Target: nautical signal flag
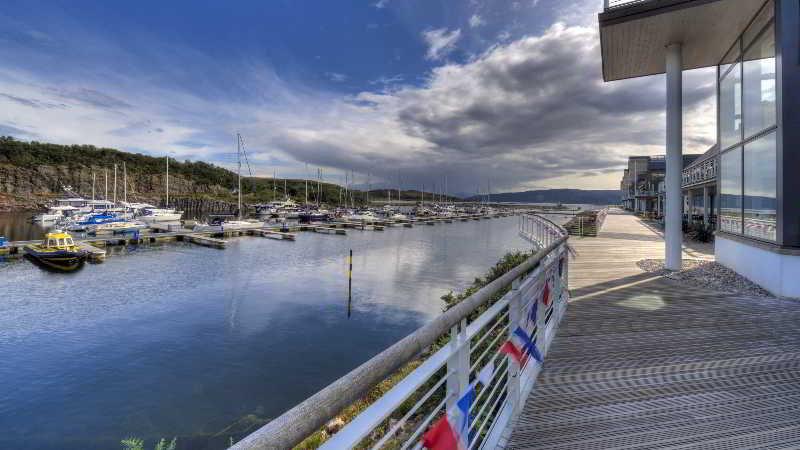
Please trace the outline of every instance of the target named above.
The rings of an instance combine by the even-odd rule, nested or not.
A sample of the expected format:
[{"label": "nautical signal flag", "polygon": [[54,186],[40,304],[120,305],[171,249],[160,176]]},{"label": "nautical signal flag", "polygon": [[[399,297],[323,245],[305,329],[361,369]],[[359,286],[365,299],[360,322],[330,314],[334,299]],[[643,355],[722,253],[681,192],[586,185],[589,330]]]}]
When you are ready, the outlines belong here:
[{"label": "nautical signal flag", "polygon": [[537,321],[538,309],[538,302],[533,301],[531,307],[530,311],[527,317],[527,324],[531,324],[536,325]]},{"label": "nautical signal flag", "polygon": [[438,420],[422,437],[422,443],[425,448],[436,450],[465,450],[469,447],[470,409],[476,397],[474,384],[471,384],[456,403],[456,407]]},{"label": "nautical signal flag", "polygon": [[505,353],[511,357],[521,366],[524,364],[528,356],[532,356],[537,362],[542,363],[543,359],[531,336],[523,329],[518,327],[514,330],[512,339],[511,339],[504,343],[500,350],[501,353]]},{"label": "nautical signal flag", "polygon": [[495,370],[495,365],[493,361],[489,361],[480,371],[477,375],[475,381],[471,383],[456,403],[456,408],[439,419],[422,437],[422,443],[425,448],[436,450],[466,450],[469,445],[469,434],[471,419],[469,412],[476,398],[475,386],[479,383],[485,388],[490,384]]}]

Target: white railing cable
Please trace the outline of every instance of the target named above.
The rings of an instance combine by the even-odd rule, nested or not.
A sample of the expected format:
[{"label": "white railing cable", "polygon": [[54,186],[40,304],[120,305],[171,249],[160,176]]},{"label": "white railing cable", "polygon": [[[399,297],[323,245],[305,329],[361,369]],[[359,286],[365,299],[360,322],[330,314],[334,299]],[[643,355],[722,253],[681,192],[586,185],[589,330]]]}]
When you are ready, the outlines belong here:
[{"label": "white railing cable", "polygon": [[[527,215],[521,218],[519,224],[520,235],[537,244],[539,251],[509,272],[489,283],[433,320],[234,445],[233,449],[276,449],[291,448],[319,429],[342,410],[360,399],[376,385],[419,356],[443,335],[450,334],[449,343],[441,347],[323,444],[326,449],[352,448],[368,438],[367,446],[378,449],[386,445],[414,448],[420,447],[420,437],[434,420],[455,407],[455,402],[471,384],[477,383],[480,371],[500,358],[485,385],[479,384],[470,410],[474,411],[469,447],[490,447],[497,443],[500,429],[507,426],[527,394],[539,368],[529,357],[522,368],[498,351],[504,339],[510,339],[517,327],[527,325],[530,305],[540,308],[530,337],[544,357],[566,305],[563,293],[568,271],[566,231],[543,217]],[[468,323],[468,318],[480,307],[490,302],[497,293],[511,286],[511,290]],[[537,306],[546,282],[553,285],[550,305]],[[414,401],[410,408],[397,409]],[[440,401],[437,393],[444,393]]]}]

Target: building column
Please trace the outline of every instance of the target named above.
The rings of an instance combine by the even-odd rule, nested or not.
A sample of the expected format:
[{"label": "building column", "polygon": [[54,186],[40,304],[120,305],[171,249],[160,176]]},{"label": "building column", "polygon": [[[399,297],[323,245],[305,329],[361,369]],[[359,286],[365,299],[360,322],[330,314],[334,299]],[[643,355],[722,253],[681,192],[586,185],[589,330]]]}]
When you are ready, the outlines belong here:
[{"label": "building column", "polygon": [[665,178],[666,190],[665,231],[665,267],[669,270],[679,270],[682,265],[681,247],[682,243],[682,194],[681,190],[682,154],[682,49],[680,43],[674,43],[667,46],[666,51],[666,96],[667,100],[666,123],[666,174]]},{"label": "building column", "polygon": [[706,227],[710,225],[710,205],[709,188],[706,184],[703,188],[703,222]]}]

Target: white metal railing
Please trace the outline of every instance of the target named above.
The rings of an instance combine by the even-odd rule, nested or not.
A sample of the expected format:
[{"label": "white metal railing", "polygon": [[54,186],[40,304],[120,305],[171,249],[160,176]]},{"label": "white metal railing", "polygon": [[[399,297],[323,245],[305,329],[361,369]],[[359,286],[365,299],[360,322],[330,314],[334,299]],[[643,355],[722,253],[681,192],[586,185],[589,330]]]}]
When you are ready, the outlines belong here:
[{"label": "white metal railing", "polygon": [[524,214],[519,217],[519,233],[521,237],[535,244],[540,248],[546,248],[556,240],[568,234],[566,230],[561,226],[544,217],[534,214]]},{"label": "white metal railing", "polygon": [[[568,303],[568,256],[566,231],[545,218],[525,215],[525,228],[520,224],[520,233],[537,244],[539,251],[523,263],[460,302],[426,325],[235,445],[235,449],[289,448],[297,444],[402,366],[414,360],[438,342],[440,346],[412,371],[323,444],[322,449],[340,449],[353,447],[419,449],[426,432],[444,417],[452,417],[470,398],[464,436],[467,449],[494,448],[534,385],[541,366],[533,355],[545,357]],[[519,341],[519,335],[527,335],[529,340],[517,343],[529,356],[520,363],[500,350],[506,342]]]}]

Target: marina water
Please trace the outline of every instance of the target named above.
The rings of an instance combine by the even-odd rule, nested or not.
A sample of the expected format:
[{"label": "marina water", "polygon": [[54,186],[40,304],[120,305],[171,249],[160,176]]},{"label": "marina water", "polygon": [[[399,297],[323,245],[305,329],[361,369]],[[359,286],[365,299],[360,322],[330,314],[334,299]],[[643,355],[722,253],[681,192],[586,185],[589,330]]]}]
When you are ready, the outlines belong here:
[{"label": "marina water", "polygon": [[[0,312],[0,448],[71,449],[120,448],[119,440],[129,436],[144,438],[150,447],[156,438],[176,436],[191,448],[223,448],[211,437],[250,413],[260,418],[273,418],[397,341],[442,311],[441,294],[466,287],[508,251],[531,249],[517,234],[517,217],[407,228],[393,227],[382,232],[349,230],[346,237],[301,232],[294,243],[253,237],[231,238],[225,251],[181,243],[115,249],[106,262],[69,274],[49,273],[22,259],[0,262],[2,293]],[[346,254],[353,248],[353,314],[347,319]]]}]

